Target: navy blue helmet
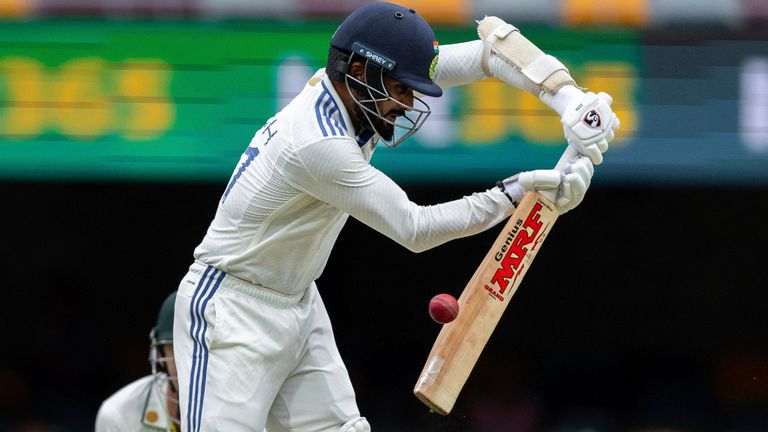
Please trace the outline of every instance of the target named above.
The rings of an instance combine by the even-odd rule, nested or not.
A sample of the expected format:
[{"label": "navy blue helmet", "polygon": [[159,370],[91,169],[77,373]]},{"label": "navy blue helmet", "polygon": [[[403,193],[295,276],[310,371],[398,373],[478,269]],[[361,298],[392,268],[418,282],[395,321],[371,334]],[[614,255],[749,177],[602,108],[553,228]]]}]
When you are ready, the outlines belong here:
[{"label": "navy blue helmet", "polygon": [[344,20],[334,34],[331,41],[332,46],[346,53],[355,53],[376,63],[383,68],[391,72],[392,77],[418,92],[427,95],[437,97],[442,95],[442,90],[433,80],[439,49],[434,33],[426,21],[412,9],[388,3],[370,3],[356,10]]},{"label": "navy blue helmet", "polygon": [[[416,93],[436,97],[442,96],[442,90],[434,81],[439,51],[439,47],[432,29],[414,10],[388,3],[370,3],[358,9],[343,21],[333,36],[331,42],[332,48],[349,55],[346,63],[340,62],[333,66],[335,72],[343,72],[345,83],[360,117],[364,117],[368,124],[362,127],[375,133],[374,143],[380,140],[390,147],[395,147],[417,131],[431,114],[428,104],[414,93],[412,102],[399,100],[391,96],[385,84],[385,71],[395,80],[407,86]],[[380,103],[385,101],[395,102],[399,107],[394,121],[381,112]],[[355,59],[364,59],[364,75],[362,81],[349,73],[349,67]]]}]

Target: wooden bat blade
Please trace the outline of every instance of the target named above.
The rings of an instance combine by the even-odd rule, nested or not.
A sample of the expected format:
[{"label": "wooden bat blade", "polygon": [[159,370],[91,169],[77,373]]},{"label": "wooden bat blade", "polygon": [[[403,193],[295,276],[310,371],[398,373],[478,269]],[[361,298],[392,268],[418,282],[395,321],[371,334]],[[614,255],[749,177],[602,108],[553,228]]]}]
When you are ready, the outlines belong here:
[{"label": "wooden bat blade", "polygon": [[517,289],[558,216],[555,206],[545,197],[539,193],[529,192],[525,196],[464,289],[459,299],[459,315],[453,322],[443,325],[414,389],[414,394],[433,411],[446,416],[453,407],[459,394],[511,298]]}]

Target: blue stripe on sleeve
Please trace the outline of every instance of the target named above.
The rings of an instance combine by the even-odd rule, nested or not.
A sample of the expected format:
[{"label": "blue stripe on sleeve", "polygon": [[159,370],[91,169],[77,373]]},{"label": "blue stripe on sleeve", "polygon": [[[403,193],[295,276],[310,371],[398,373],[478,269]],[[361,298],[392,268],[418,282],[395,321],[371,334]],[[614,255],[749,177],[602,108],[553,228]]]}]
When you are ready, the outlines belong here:
[{"label": "blue stripe on sleeve", "polygon": [[[341,114],[340,110],[335,100],[331,97],[333,103],[335,111],[339,111],[339,119],[344,131],[348,131],[347,126],[342,115]],[[325,83],[325,82],[320,81],[323,87],[325,92],[327,92],[330,97],[330,92],[328,88]],[[333,113],[333,109],[329,114],[329,116]]]},{"label": "blue stripe on sleeve", "polygon": [[328,133],[325,128],[322,121],[321,116],[320,109],[320,105],[327,93],[323,92],[318,99],[315,105],[315,110],[317,121],[324,136],[328,137]]},{"label": "blue stripe on sleeve", "polygon": [[225,191],[222,199],[222,203],[225,201],[232,188],[243,173],[259,153],[259,149],[256,147],[248,147],[245,152],[247,158],[240,167],[237,172],[232,178]]},{"label": "blue stripe on sleeve", "polygon": [[331,135],[336,136],[342,135],[338,132],[337,132],[332,123],[329,112],[329,108],[333,100],[330,94],[326,92],[326,94],[328,99],[323,106],[323,112],[325,115],[325,120],[328,127]]}]

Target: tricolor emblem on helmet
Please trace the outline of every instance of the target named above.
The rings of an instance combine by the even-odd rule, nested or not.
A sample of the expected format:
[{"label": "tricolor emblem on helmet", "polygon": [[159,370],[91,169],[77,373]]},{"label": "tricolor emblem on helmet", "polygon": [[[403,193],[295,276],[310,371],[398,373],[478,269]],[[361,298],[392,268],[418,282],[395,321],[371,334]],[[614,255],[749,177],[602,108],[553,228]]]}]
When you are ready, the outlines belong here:
[{"label": "tricolor emblem on helmet", "polygon": [[433,44],[434,54],[435,54],[433,59],[429,67],[429,73],[428,73],[430,80],[434,80],[434,78],[438,61],[439,53],[439,46],[438,41],[434,41]]}]

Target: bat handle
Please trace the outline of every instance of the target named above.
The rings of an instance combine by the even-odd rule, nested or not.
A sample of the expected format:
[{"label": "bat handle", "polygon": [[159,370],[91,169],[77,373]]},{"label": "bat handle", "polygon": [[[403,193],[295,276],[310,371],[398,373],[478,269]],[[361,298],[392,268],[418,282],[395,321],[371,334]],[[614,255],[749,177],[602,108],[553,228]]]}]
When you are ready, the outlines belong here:
[{"label": "bat handle", "polygon": [[[572,146],[568,145],[560,158],[556,164],[555,169],[561,170],[565,168],[571,160],[575,159],[579,154]],[[546,197],[550,202],[554,203],[556,198],[556,191],[540,191],[539,193]]]},{"label": "bat handle", "polygon": [[556,164],[555,169],[561,170],[567,166],[569,162],[570,162],[574,159],[580,155],[572,146],[568,145],[560,158]]}]

